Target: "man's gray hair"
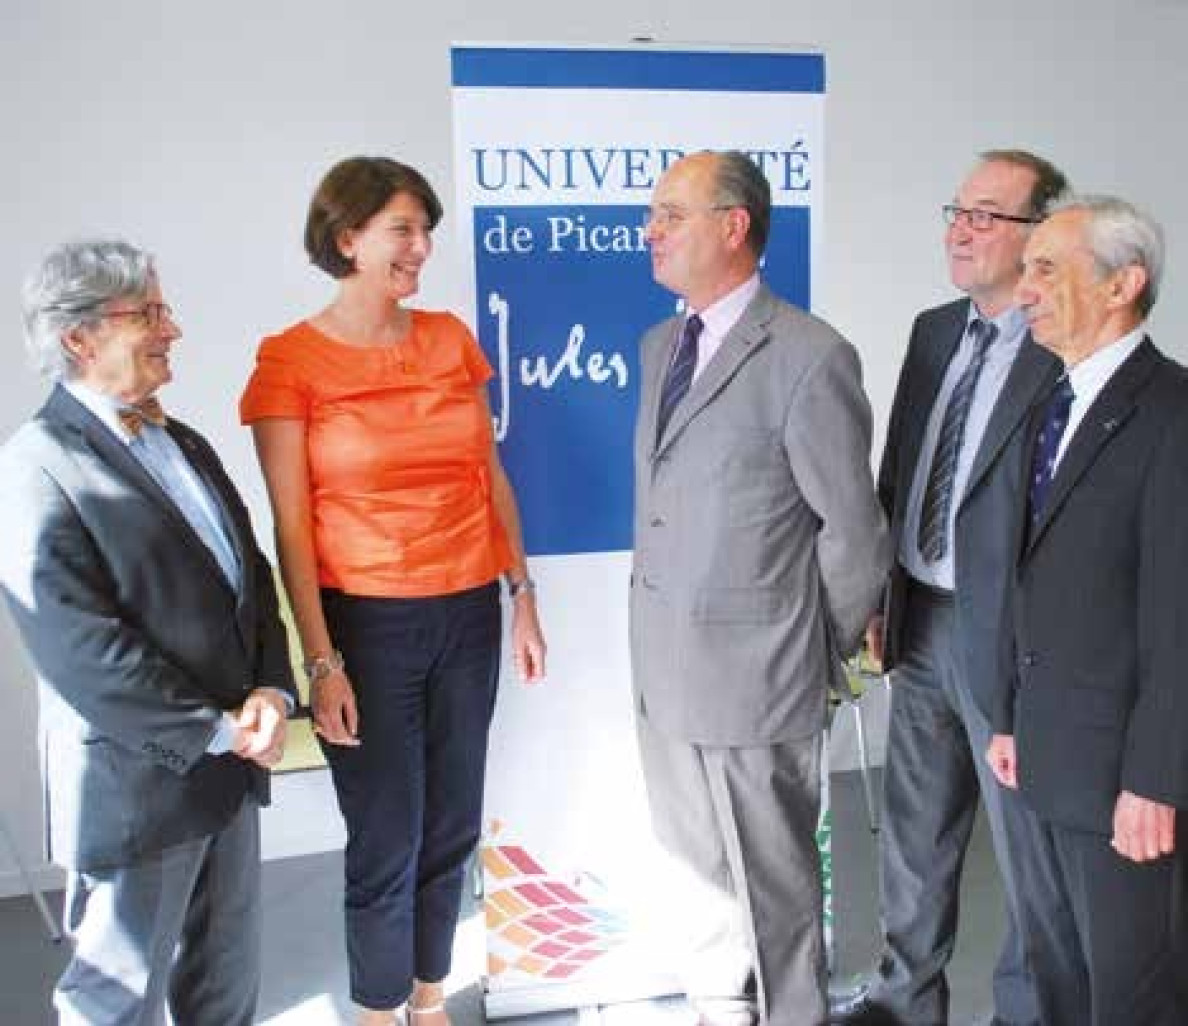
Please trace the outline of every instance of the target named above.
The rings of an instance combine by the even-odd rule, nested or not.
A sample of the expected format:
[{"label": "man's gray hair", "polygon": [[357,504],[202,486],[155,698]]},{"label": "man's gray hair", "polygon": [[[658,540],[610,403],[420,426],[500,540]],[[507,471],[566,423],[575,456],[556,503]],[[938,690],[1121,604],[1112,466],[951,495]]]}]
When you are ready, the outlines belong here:
[{"label": "man's gray hair", "polygon": [[1100,275],[1104,277],[1129,266],[1140,266],[1146,273],[1147,281],[1136,301],[1136,310],[1145,318],[1154,306],[1157,299],[1163,273],[1165,248],[1163,230],[1154,219],[1125,200],[1109,195],[1084,195],[1071,197],[1057,204],[1052,211],[1083,211],[1087,213],[1086,240]]},{"label": "man's gray hair", "polygon": [[114,299],[127,296],[141,297],[147,292],[155,274],[153,256],[126,242],[117,240],[90,240],[63,244],[51,251],[25,281],[22,296],[22,309],[27,348],[38,371],[52,382],[73,377],[77,370],[72,357],[62,342],[65,334],[76,328],[99,323],[103,305]]}]

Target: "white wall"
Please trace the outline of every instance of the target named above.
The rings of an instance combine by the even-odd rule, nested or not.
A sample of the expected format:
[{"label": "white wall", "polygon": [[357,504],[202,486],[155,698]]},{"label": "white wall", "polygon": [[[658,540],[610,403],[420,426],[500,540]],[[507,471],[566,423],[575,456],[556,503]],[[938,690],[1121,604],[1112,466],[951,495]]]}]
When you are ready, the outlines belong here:
[{"label": "white wall", "polygon": [[[828,62],[825,267],[818,306],[861,350],[881,432],[911,316],[947,296],[938,213],[977,149],[1008,145],[1034,147],[1066,168],[1080,187],[1126,194],[1163,219],[1171,244],[1171,268],[1153,329],[1166,348],[1184,359],[1188,346],[1176,332],[1188,310],[1178,249],[1188,223],[1181,108],[1188,84],[1182,53],[1188,22],[1185,0],[1003,0],[996,9],[962,0],[898,0],[897,4],[739,0],[724,4],[603,0],[582,6],[533,0],[418,4],[373,0],[350,3],[112,0],[102,3],[8,0],[1,50],[0,132],[5,158],[0,164],[0,320],[8,340],[0,391],[0,436],[5,436],[36,406],[44,388],[23,366],[16,292],[23,274],[50,246],[67,237],[103,232],[121,233],[158,253],[165,289],[185,329],[167,399],[178,413],[202,426],[219,447],[267,532],[266,508],[247,433],[237,426],[235,404],[260,333],[293,321],[329,296],[329,283],[308,268],[299,243],[305,206],[318,175],[335,159],[358,152],[393,154],[421,166],[447,199],[452,196],[448,45],[453,41],[623,42],[642,34],[670,42],[822,49]],[[34,697],[25,662],[6,623],[0,630],[0,804],[31,859],[40,850]],[[448,221],[421,299],[428,306],[457,306],[465,292]],[[0,849],[0,893],[16,888],[13,864]]]}]

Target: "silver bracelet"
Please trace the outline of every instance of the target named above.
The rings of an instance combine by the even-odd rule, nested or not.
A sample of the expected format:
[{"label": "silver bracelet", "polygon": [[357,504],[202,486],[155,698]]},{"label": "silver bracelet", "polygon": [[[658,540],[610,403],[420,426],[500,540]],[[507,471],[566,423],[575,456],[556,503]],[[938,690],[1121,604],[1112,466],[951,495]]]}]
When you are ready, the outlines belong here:
[{"label": "silver bracelet", "polygon": [[303,663],[303,669],[310,684],[314,684],[326,678],[336,671],[341,671],[346,667],[341,651],[334,649],[327,655],[320,655],[306,659]]}]

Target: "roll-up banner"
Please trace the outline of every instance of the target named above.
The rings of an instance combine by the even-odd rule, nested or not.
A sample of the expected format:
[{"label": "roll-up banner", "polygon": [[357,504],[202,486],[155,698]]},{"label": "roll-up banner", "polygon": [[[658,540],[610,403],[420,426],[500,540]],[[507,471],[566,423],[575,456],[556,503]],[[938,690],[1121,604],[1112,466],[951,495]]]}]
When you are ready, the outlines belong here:
[{"label": "roll-up banner", "polygon": [[[675,312],[677,299],[653,282],[643,222],[657,179],[680,156],[703,149],[744,151],[765,171],[773,190],[773,224],[762,273],[777,293],[809,309],[821,237],[825,68],[821,54],[674,49],[644,43],[630,48],[462,45],[451,48],[457,221],[473,290],[471,321],[496,374],[489,395],[501,454],[517,495],[550,650],[548,681],[533,688],[503,687],[491,740],[482,859],[488,947],[487,1013],[491,1018],[640,998],[679,990],[665,937],[676,926],[655,912],[649,892],[662,863],[650,834],[632,719],[626,617],[632,501],[632,435],[638,395],[638,339],[647,327]],[[828,829],[821,833],[828,868]]]}]

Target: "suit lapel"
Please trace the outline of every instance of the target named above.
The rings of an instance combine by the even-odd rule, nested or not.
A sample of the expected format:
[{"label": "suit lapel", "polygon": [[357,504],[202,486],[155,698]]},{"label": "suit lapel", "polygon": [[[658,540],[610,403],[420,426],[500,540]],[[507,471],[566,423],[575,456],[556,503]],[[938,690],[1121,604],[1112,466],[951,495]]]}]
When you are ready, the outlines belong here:
[{"label": "suit lapel", "polygon": [[[255,611],[252,601],[255,595],[256,547],[250,524],[242,522],[237,515],[237,505],[228,491],[229,485],[223,471],[208,458],[206,447],[197,440],[189,429],[175,421],[169,420],[167,429],[200,479],[214,502],[222,526],[238,560],[240,573],[240,587],[237,599],[237,622],[245,650],[250,653]],[[217,561],[204,544],[200,542],[220,580],[230,587]]]},{"label": "suit lapel", "polygon": [[[151,501],[172,525],[179,542],[194,546],[223,586],[231,589],[214,556],[173,501],[131,451],[126,443],[116,438],[104,424],[63,388],[56,387],[45,404],[44,415],[77,431],[86,447],[124,481]],[[193,462],[189,448],[179,441],[186,455]],[[171,424],[171,436],[178,437]],[[232,532],[231,537],[235,538],[238,532]],[[214,489],[222,503],[221,495]]]},{"label": "suit lapel", "polygon": [[1076,430],[1056,471],[1040,519],[1031,532],[1027,547],[1028,554],[1034,549],[1078,482],[1092,466],[1106,446],[1121,434],[1136,408],[1138,394],[1157,365],[1157,354],[1148,337],[1144,339],[1138,349],[1124,362],[1092,404]]},{"label": "suit lapel", "polygon": [[[243,572],[246,586],[246,569],[250,564],[249,553],[254,550],[254,543],[245,537],[233,513],[221,474],[207,460],[204,448],[185,427],[170,418],[166,426],[170,435],[181,450],[190,466],[198,476],[213,502],[223,529],[230,543]],[[217,568],[219,563],[212,557],[214,563]],[[203,542],[203,550],[209,551]],[[224,578],[219,567],[220,577]]]},{"label": "suit lapel", "polygon": [[[773,295],[763,285],[744,311],[738,322],[725,337],[719,349],[697,377],[685,398],[674,411],[662,439],[657,443],[656,454],[662,453],[695,417],[718,395],[739,369],[768,339],[767,327],[774,313]],[[658,383],[656,405],[660,387]]]},{"label": "suit lapel", "polygon": [[974,460],[961,503],[973,492],[1037,399],[1047,391],[1059,373],[1059,363],[1053,356],[1034,342],[1028,332],[1014,361],[992,413]]},{"label": "suit lapel", "polygon": [[[914,454],[899,461],[900,479],[897,483],[897,494],[904,497],[902,501],[905,508],[919,460],[915,453],[920,455],[929,420],[947,370],[964,334],[968,318],[969,305],[968,301],[954,304],[951,311],[935,329],[929,344],[924,347],[920,372],[916,377],[910,398],[907,404],[908,416],[899,449],[902,454]],[[932,453],[928,453],[927,458],[931,464]]]},{"label": "suit lapel", "polygon": [[682,324],[682,318],[673,317],[652,329],[644,338],[640,353],[641,369],[641,382],[640,415],[641,430],[648,452],[654,452],[656,445],[656,430],[662,381],[671,357],[676,335]]},{"label": "suit lapel", "polygon": [[115,437],[109,429],[82,404],[63,388],[56,387],[45,405],[43,413],[49,419],[65,425],[78,432],[87,448],[130,485],[159,507],[163,514],[189,529],[184,518],[153,477],[129,450],[128,445]]}]

